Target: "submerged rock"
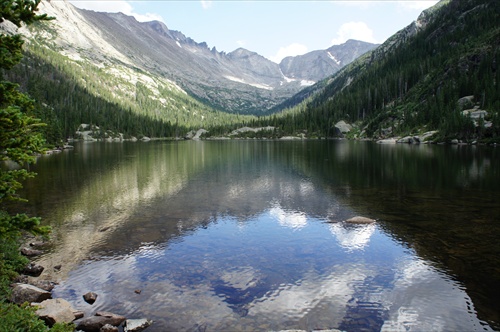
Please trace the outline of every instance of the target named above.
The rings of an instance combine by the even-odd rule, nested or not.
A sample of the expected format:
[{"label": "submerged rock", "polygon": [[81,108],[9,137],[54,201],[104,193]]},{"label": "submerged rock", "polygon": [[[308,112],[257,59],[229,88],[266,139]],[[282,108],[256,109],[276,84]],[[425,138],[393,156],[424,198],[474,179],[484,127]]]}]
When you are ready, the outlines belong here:
[{"label": "submerged rock", "polygon": [[360,216],[356,216],[346,220],[346,222],[354,224],[370,224],[376,222],[376,220],[365,217]]}]

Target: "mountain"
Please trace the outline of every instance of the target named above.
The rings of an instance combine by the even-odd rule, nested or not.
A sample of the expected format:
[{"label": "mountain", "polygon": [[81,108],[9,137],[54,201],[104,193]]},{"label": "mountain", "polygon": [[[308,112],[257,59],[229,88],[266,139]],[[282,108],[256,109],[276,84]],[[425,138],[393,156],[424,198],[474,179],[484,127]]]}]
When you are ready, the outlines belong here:
[{"label": "mountain", "polygon": [[[281,120],[281,127],[307,131],[310,136],[334,136],[338,134],[335,124],[341,120],[355,124],[359,128],[350,135],[354,137],[380,138],[437,131],[436,139],[448,141],[456,140],[471,141],[480,139],[484,142],[500,141],[500,71],[498,67],[500,60],[500,2],[495,0],[453,0],[441,2],[421,14],[415,22],[398,32],[377,48],[363,55],[335,74],[293,97],[285,106],[290,108]],[[294,108],[292,101],[298,104]]]},{"label": "mountain", "polygon": [[[28,35],[38,46],[49,48],[67,57],[69,61],[82,61],[95,66],[104,68],[124,66],[130,68],[136,68],[149,75],[168,80],[198,100],[218,110],[230,113],[247,114],[262,114],[292,96],[306,86],[326,77],[350,62],[364,50],[369,48],[371,44],[356,45],[355,41],[320,52],[326,63],[313,62],[307,63],[308,55],[285,60],[286,64],[277,64],[253,52],[241,48],[229,53],[219,52],[215,47],[211,48],[204,42],[198,43],[178,31],[170,30],[162,21],[139,22],[133,17],[118,13],[103,13],[75,8],[66,1],[44,1],[39,5],[40,13],[45,13],[57,19],[47,24],[39,25],[36,32],[32,29]],[[342,63],[336,63],[338,57]]]},{"label": "mountain", "polygon": [[290,78],[316,82],[333,75],[346,65],[350,63],[363,54],[377,47],[379,45],[351,39],[340,45],[335,45],[325,50],[321,50],[313,51],[303,55],[292,57],[287,57],[282,60],[279,65],[282,72],[285,76]]}]

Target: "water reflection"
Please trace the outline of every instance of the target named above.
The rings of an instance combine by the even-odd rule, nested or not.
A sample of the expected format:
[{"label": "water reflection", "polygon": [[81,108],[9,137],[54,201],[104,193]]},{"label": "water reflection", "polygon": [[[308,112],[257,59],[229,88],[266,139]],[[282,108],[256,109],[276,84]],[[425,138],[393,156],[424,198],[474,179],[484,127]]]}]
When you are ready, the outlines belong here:
[{"label": "water reflection", "polygon": [[355,225],[347,227],[345,225],[335,224],[331,224],[330,229],[331,233],[334,235],[341,246],[349,250],[359,250],[364,248],[368,244],[371,237],[375,229],[375,225]]},{"label": "water reflection", "polygon": [[[323,329],[404,331],[441,330],[487,330],[492,328],[478,317],[467,287],[449,272],[450,267],[435,249],[437,240],[455,243],[454,237],[442,238],[443,231],[451,230],[446,217],[455,216],[456,206],[471,197],[473,191],[481,190],[484,206],[497,195],[491,182],[498,178],[495,156],[487,155],[441,166],[440,161],[457,159],[461,151],[440,153],[433,147],[395,147],[339,142],[151,142],[147,144],[102,144],[77,146],[74,152],[41,161],[36,166],[39,177],[28,183],[26,192],[34,211],[57,226],[53,251],[39,259],[47,268],[45,278],[58,278],[61,283],[55,290],[55,295],[70,299],[74,306],[90,314],[98,310],[112,311],[132,317],[146,316],[156,321],[151,330],[238,330]],[[342,221],[359,214],[382,220],[376,225],[349,225]],[[80,296],[89,291],[99,292],[99,300],[91,307]],[[486,251],[477,241],[461,243]],[[474,210],[477,218],[489,226],[483,213]],[[63,270],[56,274],[50,266],[63,264]],[[487,313],[498,308],[488,304],[481,309]],[[479,276],[480,280],[496,280],[494,276]],[[462,216],[454,219],[455,225],[465,222]],[[455,226],[453,235],[464,239]],[[488,314],[489,322],[495,322],[495,314]],[[454,257],[461,254],[455,245]],[[497,206],[488,211],[499,212]],[[451,195],[458,200],[446,200]]]}]

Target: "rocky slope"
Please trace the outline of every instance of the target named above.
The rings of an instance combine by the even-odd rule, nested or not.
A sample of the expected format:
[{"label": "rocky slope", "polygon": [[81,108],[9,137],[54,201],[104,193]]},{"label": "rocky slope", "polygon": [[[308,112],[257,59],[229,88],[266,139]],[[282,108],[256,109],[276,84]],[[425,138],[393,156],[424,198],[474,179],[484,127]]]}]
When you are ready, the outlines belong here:
[{"label": "rocky slope", "polygon": [[287,57],[282,60],[280,64],[280,68],[285,76],[294,79],[298,79],[317,82],[338,72],[341,68],[350,63],[363,54],[377,47],[379,45],[355,40],[349,40],[341,45],[335,45],[325,50],[318,50],[299,56],[291,57]]}]

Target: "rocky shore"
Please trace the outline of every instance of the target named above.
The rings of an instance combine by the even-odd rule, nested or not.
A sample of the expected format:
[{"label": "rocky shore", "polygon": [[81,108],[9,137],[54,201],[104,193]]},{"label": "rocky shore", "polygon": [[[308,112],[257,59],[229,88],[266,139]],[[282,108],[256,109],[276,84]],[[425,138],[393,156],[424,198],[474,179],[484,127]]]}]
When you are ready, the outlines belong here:
[{"label": "rocky shore", "polygon": [[[37,279],[45,269],[43,266],[30,262],[21,273],[11,286],[12,289],[10,302],[20,305],[27,303],[36,308],[36,315],[50,327],[57,323],[74,323],[77,331],[92,332],[116,332],[120,331],[129,332],[134,332],[143,331],[153,323],[151,320],[143,318],[137,319],[131,319],[124,316],[109,312],[103,311],[98,311],[92,316],[84,317],[84,313],[73,308],[69,302],[65,299],[52,297],[52,291],[57,284],[53,281],[41,280]],[[48,244],[40,240],[33,240],[27,242],[21,249],[21,254],[29,258],[33,258],[43,254],[43,250]],[[82,295],[83,299],[91,305],[96,302],[98,298],[98,294],[91,292]],[[60,265],[52,267],[56,270],[61,269]]]}]

